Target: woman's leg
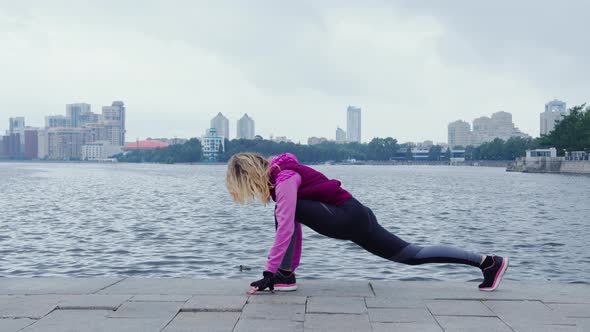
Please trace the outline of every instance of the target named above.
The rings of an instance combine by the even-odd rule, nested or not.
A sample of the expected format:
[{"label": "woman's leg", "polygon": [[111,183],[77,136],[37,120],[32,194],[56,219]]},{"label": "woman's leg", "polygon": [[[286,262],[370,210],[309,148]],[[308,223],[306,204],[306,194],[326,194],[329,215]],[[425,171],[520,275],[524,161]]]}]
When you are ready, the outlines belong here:
[{"label": "woman's leg", "polygon": [[376,218],[371,209],[365,207],[367,210],[368,223],[372,224],[371,231],[364,236],[353,240],[356,243],[367,250],[381,257],[394,261],[410,265],[417,265],[429,263],[447,263],[464,264],[479,267],[486,256],[451,246],[441,245],[427,246],[425,247],[405,242],[379,225]]},{"label": "woman's leg", "polygon": [[435,246],[423,247],[408,243],[385,229],[379,224],[373,212],[355,199],[352,198],[338,206],[329,205],[319,202],[299,199],[297,203],[296,216],[297,221],[308,226],[321,234],[334,238],[351,240],[366,250],[383,258],[405,264],[414,265],[429,263],[454,263],[465,264],[479,267],[484,256],[454,247],[448,246]]}]

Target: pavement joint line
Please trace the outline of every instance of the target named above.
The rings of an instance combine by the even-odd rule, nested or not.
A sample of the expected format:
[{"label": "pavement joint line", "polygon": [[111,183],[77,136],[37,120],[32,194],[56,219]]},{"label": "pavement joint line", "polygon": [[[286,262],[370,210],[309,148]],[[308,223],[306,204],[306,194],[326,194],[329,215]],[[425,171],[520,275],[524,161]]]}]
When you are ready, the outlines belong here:
[{"label": "pavement joint line", "polygon": [[[496,298],[478,298],[480,299],[472,298],[434,298],[430,299],[425,299],[425,301],[476,301],[483,302],[504,301],[521,302],[526,301],[533,302],[537,301],[538,302],[544,302],[540,299],[516,299],[512,298],[508,299]],[[574,304],[580,304],[578,303],[571,303]],[[559,303],[562,304],[567,304],[565,303]]]},{"label": "pavement joint line", "polygon": [[127,279],[128,279],[128,277],[124,277],[119,280],[98,290],[90,294],[96,294],[101,291],[112,286],[116,285],[116,284],[121,282]]},{"label": "pavement joint line", "polygon": [[427,306],[425,306],[427,311],[429,312],[434,320],[440,328],[442,331],[446,331],[445,330],[436,317],[432,312]]},{"label": "pavement joint line", "polygon": [[492,308],[488,306],[485,302],[488,302],[486,301],[481,301],[482,304],[486,307],[493,313],[497,316],[494,317],[496,317],[504,324],[509,327],[509,329],[515,332],[517,331],[512,327],[512,326],[502,319],[502,317],[498,316],[498,315]]},{"label": "pavement joint line", "polygon": [[367,315],[367,313],[353,313],[335,312],[305,312],[305,314],[313,314],[332,315],[355,315],[360,316]]},{"label": "pavement joint line", "polygon": [[170,325],[175,318],[179,315],[181,311],[179,309],[174,316],[168,321],[162,329],[160,329],[160,332],[164,331],[168,325]]},{"label": "pavement joint line", "polygon": [[469,315],[453,314],[433,315],[433,316],[440,317],[476,317],[485,318],[494,317],[498,318],[500,316],[494,315],[496,316],[484,315]]},{"label": "pavement joint line", "polygon": [[178,311],[181,312],[241,312],[243,311],[243,307],[240,309],[217,309],[213,308],[211,309],[187,308],[182,308]]},{"label": "pavement joint line", "polygon": [[[374,297],[378,297],[377,296],[372,283],[370,282],[368,282],[369,287]],[[365,296],[365,300],[366,301],[366,298]],[[365,304],[367,303],[365,302]]]},{"label": "pavement joint line", "polygon": [[78,306],[80,307],[72,306],[63,306],[63,307],[58,305],[55,310],[106,310],[115,311],[119,308],[113,309],[112,307],[108,306]]}]

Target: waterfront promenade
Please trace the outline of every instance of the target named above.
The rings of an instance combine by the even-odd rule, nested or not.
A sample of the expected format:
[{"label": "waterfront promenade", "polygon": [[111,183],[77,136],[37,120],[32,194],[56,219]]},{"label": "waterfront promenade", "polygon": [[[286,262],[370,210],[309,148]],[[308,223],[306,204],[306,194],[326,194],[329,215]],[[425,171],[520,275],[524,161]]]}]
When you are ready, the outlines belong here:
[{"label": "waterfront promenade", "polygon": [[299,290],[292,292],[246,296],[249,280],[156,278],[0,278],[0,331],[166,331],[385,331],[590,331],[590,286],[582,284],[534,283],[505,281],[496,292],[486,293],[477,290],[477,284],[472,282],[368,281],[299,280]]}]

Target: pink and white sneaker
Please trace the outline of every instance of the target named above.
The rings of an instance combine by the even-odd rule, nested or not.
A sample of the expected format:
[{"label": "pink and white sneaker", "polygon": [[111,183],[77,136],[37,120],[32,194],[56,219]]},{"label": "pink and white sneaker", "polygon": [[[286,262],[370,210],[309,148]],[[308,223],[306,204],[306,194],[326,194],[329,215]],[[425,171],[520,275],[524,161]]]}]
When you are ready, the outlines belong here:
[{"label": "pink and white sneaker", "polygon": [[293,272],[286,274],[284,272],[278,271],[275,275],[275,282],[274,287],[275,291],[293,291],[297,290],[297,286],[296,282],[295,273]]},{"label": "pink and white sneaker", "polygon": [[482,269],[484,277],[484,281],[478,286],[480,291],[493,291],[498,288],[503,276],[507,269],[509,264],[509,259],[499,256],[492,256],[492,264],[486,268]]}]

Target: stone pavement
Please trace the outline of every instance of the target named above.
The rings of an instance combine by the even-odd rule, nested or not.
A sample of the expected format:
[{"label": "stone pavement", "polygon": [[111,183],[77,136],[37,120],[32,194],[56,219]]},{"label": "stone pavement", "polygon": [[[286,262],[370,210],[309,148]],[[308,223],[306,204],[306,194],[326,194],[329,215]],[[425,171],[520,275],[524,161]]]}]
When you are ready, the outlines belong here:
[{"label": "stone pavement", "polygon": [[154,278],[45,278],[0,278],[0,331],[163,331],[167,332],[192,331],[448,331],[590,331],[590,285],[580,284],[530,283],[505,281],[495,293],[478,292],[476,283],[444,282],[299,280],[299,290],[295,292],[246,296],[249,280]]}]

